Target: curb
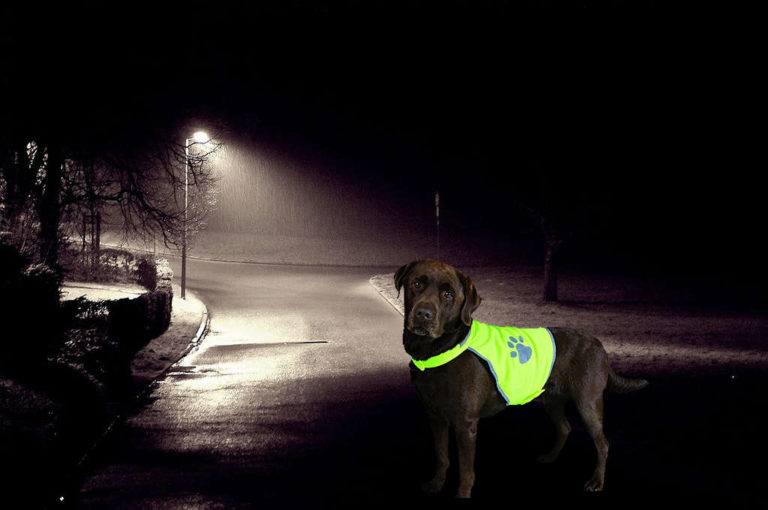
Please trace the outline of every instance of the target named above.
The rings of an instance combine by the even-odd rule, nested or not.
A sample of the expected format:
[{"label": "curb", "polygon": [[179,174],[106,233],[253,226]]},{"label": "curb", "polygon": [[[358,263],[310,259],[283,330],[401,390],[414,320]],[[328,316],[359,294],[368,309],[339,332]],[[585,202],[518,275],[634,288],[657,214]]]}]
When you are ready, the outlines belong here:
[{"label": "curb", "polygon": [[210,315],[204,302],[198,299],[204,308],[201,317],[201,322],[197,331],[191,342],[188,345],[182,352],[176,361],[175,361],[164,370],[151,382],[147,385],[148,387],[152,385],[161,377],[165,376],[169,369],[176,365],[193,350],[197,348],[200,344],[209,330],[210,322]]},{"label": "curb", "polygon": [[198,348],[208,331],[210,323],[210,315],[204,302],[197,297],[194,293],[187,289],[187,294],[191,294],[195,299],[201,303],[203,309],[199,326],[193,338],[181,352],[178,357],[142,388],[134,398],[139,400],[148,394],[156,385],[157,381],[165,377],[168,371],[175,366],[194,349]]},{"label": "curb", "polygon": [[404,316],[404,306],[395,289],[393,284],[389,283],[384,283],[381,281],[392,281],[393,275],[389,274],[385,274],[381,275],[374,275],[369,279],[369,283],[374,287],[383,299],[387,302],[402,316]]},{"label": "curb", "polygon": [[[193,350],[198,347],[209,330],[210,320],[210,315],[204,302],[195,296],[202,305],[203,309],[199,326],[193,338],[179,356],[161,372],[130,398],[126,400],[126,404],[137,403],[146,397],[155,387],[160,379],[165,377],[170,369],[174,367]],[[82,469],[94,453],[104,442],[118,423],[122,422],[130,412],[124,411],[116,414],[101,434],[93,441],[73,467],[69,477],[69,483],[65,485],[68,497],[70,490],[79,491],[79,484],[74,483],[80,477]],[[69,502],[65,498],[65,494],[58,498],[58,503],[66,506]],[[128,408],[133,410],[133,404]]]},{"label": "curb", "polygon": [[[203,311],[201,317],[201,322],[195,335],[188,345],[181,353],[176,360],[170,364],[150,382],[146,386],[143,391],[138,397],[143,397],[149,390],[155,386],[157,381],[165,377],[170,369],[178,365],[180,361],[186,357],[191,352],[199,347],[202,341],[209,330],[210,322],[210,315],[204,302],[195,296],[198,301],[203,305]],[[189,288],[185,292],[190,293]]]}]

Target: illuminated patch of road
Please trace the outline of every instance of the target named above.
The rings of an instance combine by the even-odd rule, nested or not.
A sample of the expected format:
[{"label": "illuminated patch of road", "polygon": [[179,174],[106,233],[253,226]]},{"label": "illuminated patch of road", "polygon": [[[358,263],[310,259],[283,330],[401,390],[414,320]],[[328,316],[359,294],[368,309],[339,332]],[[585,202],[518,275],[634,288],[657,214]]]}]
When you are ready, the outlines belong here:
[{"label": "illuminated patch of road", "polygon": [[[324,340],[306,340],[297,342],[279,342],[252,344],[227,344],[208,346],[186,358],[187,364],[177,365],[168,370],[167,375],[179,378],[193,378],[220,375],[229,375],[236,373],[252,372],[255,366],[263,364],[252,358],[251,354],[263,349],[268,349],[278,347],[297,347],[311,345],[321,345],[330,343]],[[237,365],[241,365],[240,370],[236,369]]]},{"label": "illuminated patch of road", "polygon": [[205,345],[270,344],[284,342],[290,342],[303,343],[310,336],[309,327],[305,318],[299,314],[281,313],[277,318],[273,315],[250,314],[241,316],[231,315],[216,315],[205,341]]}]

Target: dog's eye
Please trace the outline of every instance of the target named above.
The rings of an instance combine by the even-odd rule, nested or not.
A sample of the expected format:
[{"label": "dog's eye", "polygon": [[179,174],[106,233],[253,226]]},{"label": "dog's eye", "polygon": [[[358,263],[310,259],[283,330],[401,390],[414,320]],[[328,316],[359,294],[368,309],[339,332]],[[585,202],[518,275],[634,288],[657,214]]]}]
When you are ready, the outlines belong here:
[{"label": "dog's eye", "polygon": [[422,286],[421,282],[419,281],[413,281],[412,286],[416,289],[420,289]]},{"label": "dog's eye", "polygon": [[451,290],[444,290],[442,293],[443,298],[446,299],[452,299],[454,296],[454,292]]}]

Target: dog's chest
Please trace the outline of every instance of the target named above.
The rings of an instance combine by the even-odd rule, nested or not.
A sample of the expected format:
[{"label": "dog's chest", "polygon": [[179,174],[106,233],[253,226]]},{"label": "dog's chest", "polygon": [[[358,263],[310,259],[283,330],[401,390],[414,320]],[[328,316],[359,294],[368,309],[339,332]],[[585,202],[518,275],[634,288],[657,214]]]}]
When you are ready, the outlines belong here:
[{"label": "dog's chest", "polygon": [[452,421],[470,416],[490,416],[506,408],[506,403],[497,390],[494,378],[487,366],[476,356],[468,351],[447,365],[423,371],[411,366],[411,379],[420,402],[432,416],[439,416]]}]

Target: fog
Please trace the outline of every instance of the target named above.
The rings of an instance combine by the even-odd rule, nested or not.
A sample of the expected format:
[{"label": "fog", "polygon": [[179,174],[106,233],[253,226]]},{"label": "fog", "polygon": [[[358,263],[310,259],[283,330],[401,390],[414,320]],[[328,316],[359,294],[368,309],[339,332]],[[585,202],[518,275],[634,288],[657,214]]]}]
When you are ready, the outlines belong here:
[{"label": "fog", "polygon": [[215,231],[317,237],[363,237],[371,235],[393,235],[412,214],[422,215],[421,222],[411,222],[409,228],[413,233],[426,235],[434,230],[432,223],[433,205],[429,203],[429,194],[424,192],[407,193],[397,187],[383,175],[377,176],[358,162],[342,161],[333,156],[318,154],[304,154],[301,148],[292,153],[277,147],[255,142],[238,142],[225,145],[219,158],[216,170],[218,178],[218,205],[208,220],[208,228]]}]

